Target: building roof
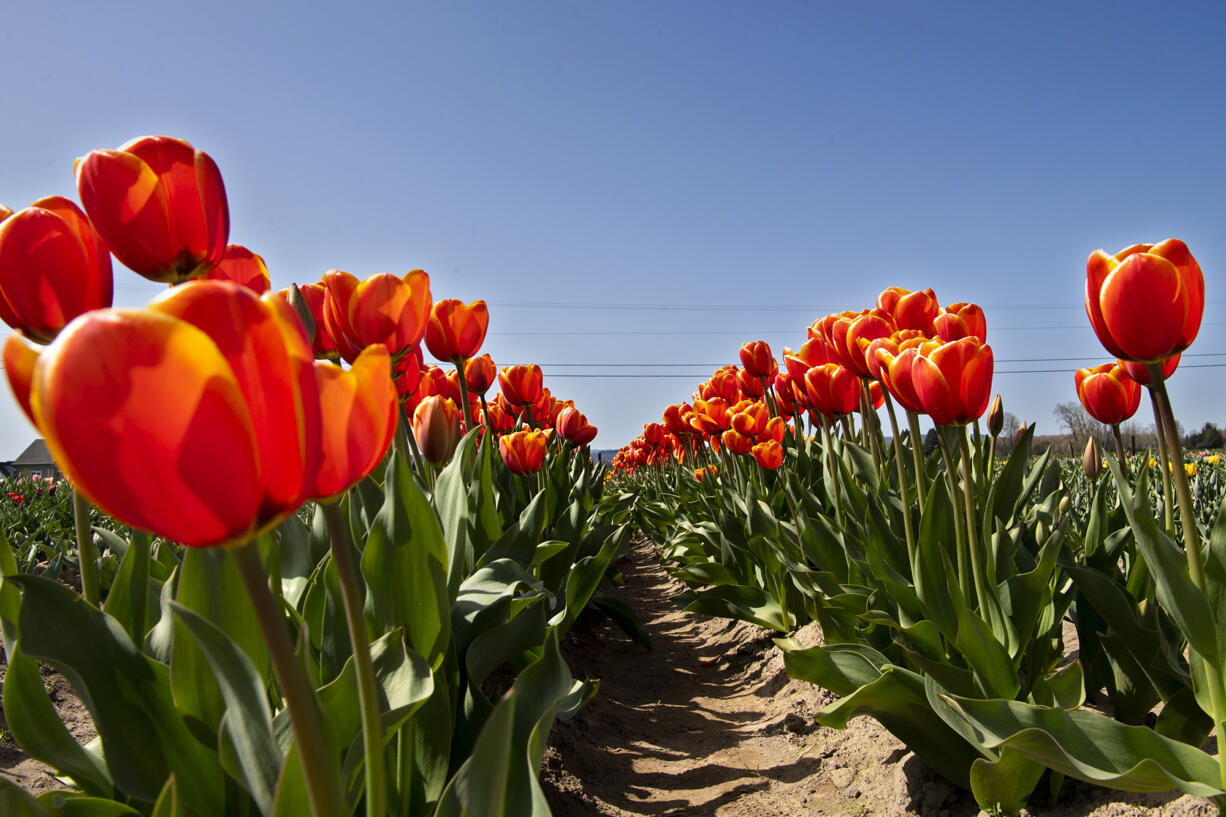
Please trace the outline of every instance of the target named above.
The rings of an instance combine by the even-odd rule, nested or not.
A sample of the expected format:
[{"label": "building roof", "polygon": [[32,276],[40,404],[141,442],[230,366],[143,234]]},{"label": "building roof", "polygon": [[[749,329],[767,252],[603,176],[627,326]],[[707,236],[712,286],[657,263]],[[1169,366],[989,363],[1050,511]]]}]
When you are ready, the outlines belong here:
[{"label": "building roof", "polygon": [[33,441],[12,463],[17,466],[33,466],[54,465],[54,461],[43,439],[39,438]]}]

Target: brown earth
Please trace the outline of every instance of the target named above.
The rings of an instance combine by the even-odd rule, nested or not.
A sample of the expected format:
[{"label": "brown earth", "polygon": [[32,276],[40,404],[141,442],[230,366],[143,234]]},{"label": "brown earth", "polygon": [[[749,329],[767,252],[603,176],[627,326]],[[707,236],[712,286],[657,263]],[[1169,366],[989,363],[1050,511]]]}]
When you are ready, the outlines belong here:
[{"label": "brown earth", "polygon": [[[3,718],[3,711],[0,707],[0,773],[14,779],[24,788],[34,794],[68,788],[55,777],[52,769],[27,755],[14,741]],[[87,709],[75,694],[66,679],[46,665],[40,665],[44,685],[61,719],[78,742],[84,744],[96,737],[96,731]],[[4,678],[7,667],[0,648],[0,682]]]},{"label": "brown earth", "polygon": [[[685,588],[665,574],[649,545],[640,542],[622,567],[625,584],[608,592],[636,609],[651,633],[654,652],[644,652],[608,623],[574,634],[567,647],[575,675],[601,679],[598,697],[570,721],[557,723],[551,735],[542,782],[555,817],[628,817],[632,815],[684,815],[688,817],[798,817],[802,815],[922,815],[926,817],[972,817],[980,812],[971,796],[939,777],[871,718],[855,718],[843,732],[816,725],[813,715],[835,696],[816,686],[788,678],[771,633],[753,625],[685,613],[672,600]],[[1135,795],[1067,781],[1056,805],[1049,803],[1044,782],[1032,801],[1031,814],[1058,817],[1177,817],[1218,813],[1207,800],[1174,794]],[[821,630],[813,623],[793,634],[804,645],[819,643]]]}]

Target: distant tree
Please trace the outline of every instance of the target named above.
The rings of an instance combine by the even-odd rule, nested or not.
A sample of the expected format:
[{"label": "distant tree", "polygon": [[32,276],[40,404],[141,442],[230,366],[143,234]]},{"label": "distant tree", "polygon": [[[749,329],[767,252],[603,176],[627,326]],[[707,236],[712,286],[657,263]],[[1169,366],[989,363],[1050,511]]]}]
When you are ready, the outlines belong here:
[{"label": "distant tree", "polygon": [[1223,435],[1221,430],[1211,422],[1206,422],[1204,426],[1200,431],[1184,437],[1183,441],[1185,449],[1215,449],[1223,446]]},{"label": "distant tree", "polygon": [[1015,414],[1006,411],[1004,414],[1004,420],[1001,433],[997,443],[997,454],[1007,454],[1013,451],[1016,444],[1016,438],[1021,427],[1021,423],[1019,419]]},{"label": "distant tree", "polygon": [[930,457],[935,450],[939,447],[940,443],[937,431],[935,427],[928,430],[923,440],[923,451],[925,457]]},{"label": "distant tree", "polygon": [[1069,447],[1077,456],[1083,450],[1090,436],[1094,436],[1101,448],[1105,446],[1109,450],[1114,450],[1114,440],[1110,427],[1100,423],[1090,416],[1078,401],[1071,401],[1057,405],[1053,412],[1062,427],[1070,434]]}]

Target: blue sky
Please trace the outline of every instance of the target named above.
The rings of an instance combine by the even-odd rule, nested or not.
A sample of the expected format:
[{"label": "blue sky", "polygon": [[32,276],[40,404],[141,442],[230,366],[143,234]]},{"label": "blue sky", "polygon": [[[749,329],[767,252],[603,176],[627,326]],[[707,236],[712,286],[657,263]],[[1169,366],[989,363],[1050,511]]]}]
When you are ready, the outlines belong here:
[{"label": "blue sky", "polygon": [[[601,430],[595,447],[621,446],[752,338],[798,348],[808,323],[832,311],[870,306],[885,286],[933,287],[942,303],[967,300],[985,305],[1005,408],[1054,432],[1053,405],[1075,399],[1071,370],[1107,361],[1082,309],[1086,255],[1171,236],[1185,239],[1206,271],[1206,324],[1170,387],[1183,425],[1226,424],[1226,297],[1218,286],[1226,260],[1225,13],[1221,4],[1052,3],[518,2],[311,4],[21,3],[7,9],[0,35],[6,78],[0,89],[0,200],[17,210],[45,194],[74,195],[72,159],[153,132],[187,139],[218,161],[228,188],[234,240],[264,255],[277,288],[339,268],[359,276],[422,267],[431,273],[435,297],[486,298],[492,310],[486,350],[500,363],[539,362],[554,393],[572,398]],[[17,456],[34,434],[8,396],[0,399],[0,459]],[[160,289],[117,267],[117,302],[140,305]]]}]

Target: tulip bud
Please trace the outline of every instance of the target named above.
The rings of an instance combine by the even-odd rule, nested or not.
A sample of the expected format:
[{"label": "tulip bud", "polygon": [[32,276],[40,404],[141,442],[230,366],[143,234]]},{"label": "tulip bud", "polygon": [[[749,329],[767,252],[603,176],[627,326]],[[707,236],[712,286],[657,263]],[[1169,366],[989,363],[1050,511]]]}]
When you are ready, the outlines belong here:
[{"label": "tulip bud", "polygon": [[1022,423],[1015,435],[1015,445],[1020,444],[1026,432],[1028,427],[1026,423]]},{"label": "tulip bud", "polygon": [[8,207],[0,203],[0,222],[1,222],[13,214],[13,211]]},{"label": "tulip bud", "polygon": [[1092,435],[1088,441],[1082,459],[1083,469],[1085,473],[1092,481],[1096,480],[1101,473],[1102,469],[1102,462],[1095,439]]},{"label": "tulip bud", "polygon": [[999,435],[1003,429],[1004,421],[1004,413],[1002,399],[999,393],[995,396],[988,413],[988,428],[990,436],[995,437]]},{"label": "tulip bud", "polygon": [[313,344],[317,329],[313,314],[306,300],[297,284],[291,284],[288,301],[300,319],[306,332],[306,336]]},{"label": "tulip bud", "polygon": [[451,457],[461,437],[460,415],[453,400],[436,395],[431,395],[423,400],[417,407],[413,415],[413,430],[423,456],[429,462],[433,464],[443,463]]}]

